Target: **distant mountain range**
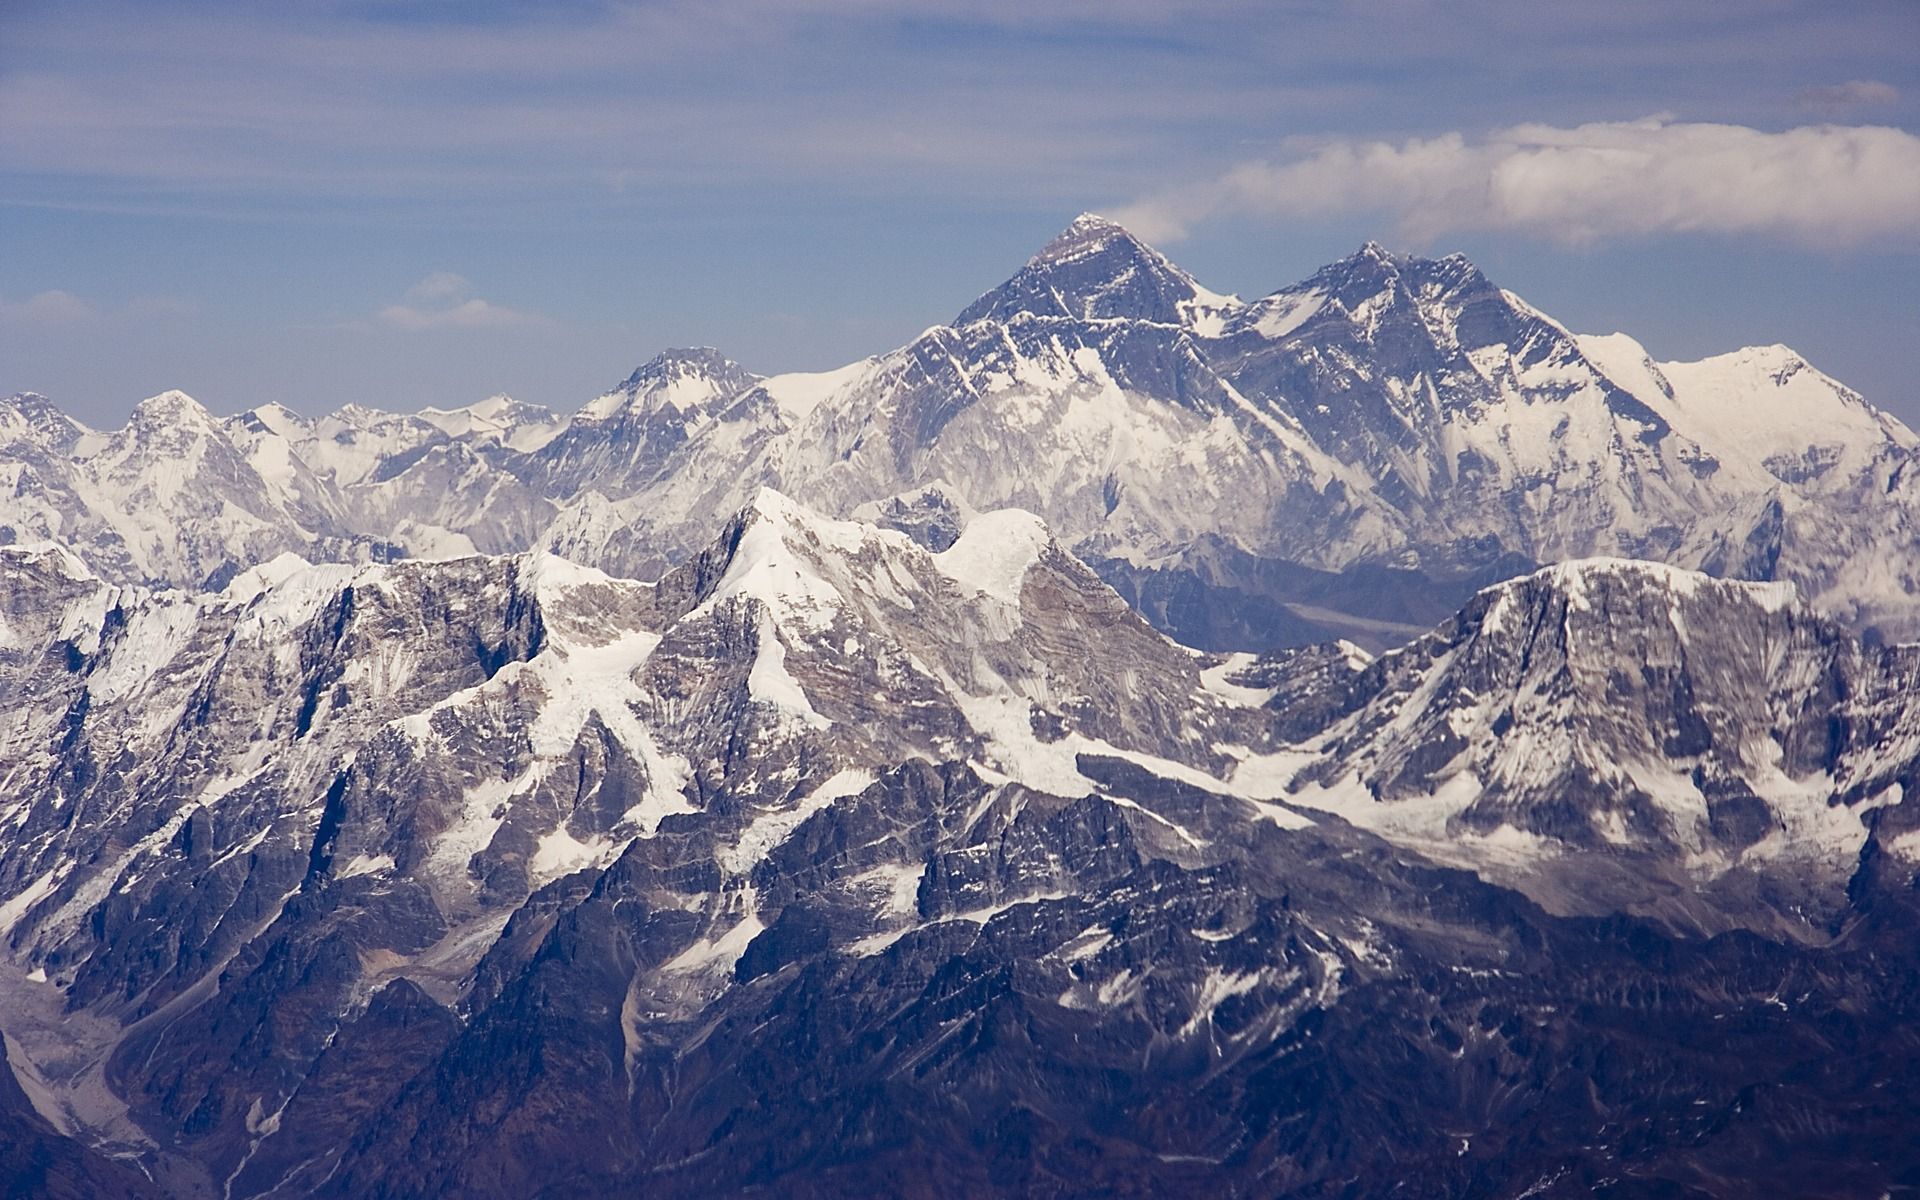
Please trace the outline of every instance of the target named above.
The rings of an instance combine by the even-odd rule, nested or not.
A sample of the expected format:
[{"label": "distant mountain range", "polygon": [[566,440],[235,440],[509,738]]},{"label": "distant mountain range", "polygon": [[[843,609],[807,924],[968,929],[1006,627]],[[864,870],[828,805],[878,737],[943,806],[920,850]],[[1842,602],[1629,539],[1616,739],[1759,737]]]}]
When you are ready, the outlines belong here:
[{"label": "distant mountain range", "polygon": [[223,420],[168,392],[104,435],[27,396],[1,410],[11,481],[0,575],[0,1191],[22,1195],[204,1198],[738,1196],[1854,1197],[1920,1188],[1920,668],[1906,587],[1909,431],[1778,347],[1696,364],[1653,364],[1625,337],[1574,338],[1457,260],[1402,260],[1374,247],[1256,303],[1213,294],[1111,223],[1083,216],[1005,285],[904,349],[824,375],[756,377],[710,350],[665,353],[567,420],[508,400],[402,417],[349,407],[316,422],[270,407]]},{"label": "distant mountain range", "polygon": [[763,485],[836,517],[1017,506],[1036,513],[1161,628],[1209,648],[1273,648],[1343,636],[1382,649],[1437,621],[1480,586],[1551,561],[1600,553],[1656,560],[1734,578],[1786,581],[1857,630],[1899,638],[1920,632],[1916,435],[1782,346],[1751,348],[1697,363],[1656,363],[1628,336],[1578,337],[1491,282],[1466,260],[1397,257],[1374,245],[1256,302],[1215,294],[1111,221],[1079,217],[1007,282],[903,348],[831,372],[759,378],[711,350],[667,351],[567,419],[499,396],[467,409],[395,415],[349,406],[315,421],[271,405],[220,420],[177,392],[144,401],[123,430],[96,434],[32,395],[0,404],[0,465],[14,480],[0,507],[0,540],[59,540],[113,580],[214,591],[235,573],[287,551],[321,562],[549,550],[614,574],[650,580],[701,545]]}]

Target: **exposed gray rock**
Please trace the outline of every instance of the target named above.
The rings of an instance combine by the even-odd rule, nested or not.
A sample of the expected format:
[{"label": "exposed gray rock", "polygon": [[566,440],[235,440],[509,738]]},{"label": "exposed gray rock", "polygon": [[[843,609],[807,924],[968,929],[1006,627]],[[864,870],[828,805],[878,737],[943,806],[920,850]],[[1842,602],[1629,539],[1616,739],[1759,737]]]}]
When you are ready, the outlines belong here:
[{"label": "exposed gray rock", "polygon": [[938,553],[895,530],[827,520],[765,492],[656,585],[617,579],[544,555],[348,567],[281,563],[200,598],[104,583],[59,548],[0,551],[0,692],[11,715],[0,801],[0,901],[8,986],[48,1002],[9,1009],[49,1106],[128,1106],[114,1139],[183,1197],[203,1174],[235,1196],[971,1192],[1296,1194],[1377,1193],[1415,1168],[1439,1196],[1596,1188],[1624,1175],[1719,1194],[1888,1188],[1918,1166],[1893,1134],[1910,1104],[1919,820],[1905,800],[1920,753],[1911,649],[1865,646],[1775,585],[1734,584],[1640,562],[1573,562],[1486,590],[1428,635],[1375,660],[1353,645],[1226,658],[1187,650],[1156,633],[1027,513],[972,513],[935,494],[900,500],[893,514],[966,517]]}]

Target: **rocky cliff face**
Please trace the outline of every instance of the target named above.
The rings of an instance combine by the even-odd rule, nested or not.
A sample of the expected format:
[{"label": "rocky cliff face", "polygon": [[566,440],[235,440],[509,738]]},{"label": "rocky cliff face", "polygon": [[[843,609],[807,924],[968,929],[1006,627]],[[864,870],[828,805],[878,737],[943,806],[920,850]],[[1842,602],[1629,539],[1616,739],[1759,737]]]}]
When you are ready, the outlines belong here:
[{"label": "rocky cliff face", "polygon": [[0,551],[0,696],[9,715],[0,788],[0,912],[9,1057],[31,1067],[31,1138],[137,1161],[167,1194],[402,1196],[913,1192],[1371,1194],[1414,1171],[1431,1195],[1854,1193],[1893,1187],[1920,1168],[1897,1133],[1910,1110],[1919,819],[1903,801],[1919,750],[1911,652],[1863,645],[1777,584],[1735,584],[1647,564],[1584,560],[1493,587],[1408,647],[1375,659],[1355,646],[1228,657],[1187,650],[1152,629],[1027,512],[972,512],[938,491],[887,508],[888,527],[829,519],[763,491],[655,584],[620,579],[543,554],[350,567],[279,559],[198,597],[108,583],[55,545]]}]

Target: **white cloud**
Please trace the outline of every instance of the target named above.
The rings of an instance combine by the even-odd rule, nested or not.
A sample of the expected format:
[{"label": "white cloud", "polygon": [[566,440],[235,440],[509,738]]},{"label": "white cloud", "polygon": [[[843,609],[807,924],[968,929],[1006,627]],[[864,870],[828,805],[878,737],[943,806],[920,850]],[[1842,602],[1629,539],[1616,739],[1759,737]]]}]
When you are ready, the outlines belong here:
[{"label": "white cloud", "polygon": [[465,278],[452,272],[435,271],[408,289],[406,298],[415,303],[390,305],[380,310],[378,318],[391,327],[408,331],[448,329],[489,329],[550,324],[546,318],[470,296],[471,285]]},{"label": "white cloud", "polygon": [[10,321],[42,323],[68,323],[86,319],[94,315],[93,308],[77,296],[62,290],[55,289],[41,292],[18,303],[0,300],[0,318]]},{"label": "white cloud", "polygon": [[1900,90],[1889,84],[1874,80],[1852,80],[1840,84],[1806,88],[1797,93],[1795,99],[1804,107],[1830,112],[1868,106],[1882,106],[1896,103],[1900,97]]},{"label": "white cloud", "polygon": [[1117,215],[1147,238],[1178,239],[1196,222],[1227,212],[1294,217],[1360,210],[1389,214],[1403,235],[1422,243],[1447,232],[1502,229],[1577,245],[1611,237],[1673,233],[1777,235],[1816,245],[1854,245],[1876,239],[1920,237],[1920,137],[1889,127],[1819,125],[1772,133],[1736,125],[1649,120],[1562,128],[1535,124],[1503,129],[1476,140],[1459,133],[1397,143],[1340,140],[1320,144],[1290,161],[1246,163],[1204,184],[1150,198]]},{"label": "white cloud", "polygon": [[415,301],[449,301],[461,299],[467,296],[471,290],[470,282],[464,277],[456,273],[445,271],[434,271],[410,288],[407,293],[408,298]]}]

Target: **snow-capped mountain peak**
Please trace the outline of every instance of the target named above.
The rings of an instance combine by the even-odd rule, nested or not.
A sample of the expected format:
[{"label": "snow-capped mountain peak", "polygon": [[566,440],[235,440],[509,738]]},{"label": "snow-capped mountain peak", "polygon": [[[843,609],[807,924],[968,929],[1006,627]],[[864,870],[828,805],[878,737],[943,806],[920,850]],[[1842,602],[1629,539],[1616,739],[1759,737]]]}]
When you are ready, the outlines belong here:
[{"label": "snow-capped mountain peak", "polygon": [[209,411],[193,397],[178,389],[170,389],[141,400],[133,410],[131,422],[136,425],[155,427],[163,426],[205,428],[210,429],[215,423],[215,419]]},{"label": "snow-capped mountain peak", "polygon": [[290,439],[297,439],[310,433],[313,424],[311,420],[275,401],[254,407],[227,420],[230,428],[257,434],[264,433]]},{"label": "snow-capped mountain peak", "polygon": [[935,555],[933,561],[942,574],[964,586],[1018,606],[1027,573],[1048,549],[1058,549],[1052,535],[1040,518],[1024,509],[1004,509],[974,517],[951,546]]},{"label": "snow-capped mountain peak", "polygon": [[[120,453],[142,438],[187,436],[218,462],[230,441],[249,465],[231,472],[248,513],[292,512],[295,528],[275,539],[249,527],[244,546],[324,558],[564,548],[614,573],[650,579],[705,541],[764,484],[838,517],[943,480],[963,509],[1027,508],[1113,580],[1153,571],[1151,589],[1172,586],[1179,572],[1253,571],[1232,586],[1261,590],[1272,569],[1341,573],[1387,566],[1458,578],[1445,603],[1461,600],[1492,571],[1587,554],[1650,556],[1724,572],[1796,579],[1817,602],[1874,623],[1914,609],[1920,574],[1907,532],[1920,520],[1920,473],[1904,470],[1920,439],[1783,348],[1762,348],[1690,364],[1656,363],[1631,339],[1580,338],[1491,281],[1466,258],[1396,255],[1375,242],[1252,304],[1213,293],[1115,222],[1084,213],[953,325],[934,327],[907,345],[836,369],[759,378],[709,348],[666,350],[566,421],[502,398],[448,411],[390,415],[352,406],[311,422],[264,408],[209,428],[180,398],[156,398],[123,433],[92,433],[16,400],[4,434],[23,471],[2,526],[19,538],[69,536],[103,575],[198,586],[228,561],[243,570],[254,552],[223,534],[188,566],[146,550],[130,553],[90,473],[140,474],[179,475],[168,455]],[[902,501],[901,525],[948,542],[960,529],[952,514]],[[1375,613],[1407,631],[1441,614],[1437,602]],[[1292,617],[1266,612],[1258,627],[1312,637]],[[1391,636],[1342,624],[1330,630],[1384,647]],[[1865,528],[1888,553],[1856,554]]]},{"label": "snow-capped mountain peak", "polygon": [[583,406],[575,420],[605,420],[623,412],[650,412],[667,406],[682,414],[691,414],[751,387],[759,378],[711,347],[669,348],[634,370],[620,385]]},{"label": "snow-capped mountain peak", "polygon": [[1682,925],[1700,918],[1643,875],[1611,879],[1594,864],[1622,856],[1682,866],[1693,887],[1707,889],[1784,860],[1837,896],[1871,830],[1867,809],[1840,804],[1878,791],[1887,771],[1880,748],[1849,731],[1883,720],[1880,696],[1909,668],[1874,658],[1800,603],[1792,584],[1725,581],[1653,562],[1598,558],[1561,563],[1482,591],[1452,620],[1359,672],[1350,715],[1332,725],[1318,747],[1327,757],[1293,783],[1298,799],[1500,878],[1529,877],[1520,886],[1551,905],[1590,911],[1614,905],[1668,913]]},{"label": "snow-capped mountain peak", "polygon": [[493,441],[522,453],[538,450],[566,427],[566,421],[546,407],[519,402],[502,392],[474,404],[450,409],[431,407],[420,410],[419,418],[452,438],[476,442]]},{"label": "snow-capped mountain peak", "polygon": [[63,413],[53,401],[37,393],[27,392],[0,399],[0,443],[27,443],[40,450],[58,454],[70,453],[78,440],[92,432],[85,425]]},{"label": "snow-capped mountain peak", "polygon": [[1778,483],[1822,489],[1851,479],[1890,451],[1908,452],[1920,447],[1920,438],[1900,420],[1871,406],[1855,392],[1815,369],[1801,354],[1781,344],[1754,346],[1691,362],[1658,362],[1630,335],[1579,336],[1581,352],[1620,387],[1657,412],[1679,433],[1712,450],[1716,461],[1750,488],[1761,491]]},{"label": "snow-capped mountain peak", "polygon": [[1013,278],[975,301],[955,319],[958,326],[989,319],[1006,320],[1018,314],[1079,320],[1125,319],[1177,325],[1190,321],[1193,308],[1218,309],[1236,302],[1203,289],[1193,277],[1115,222],[1084,212],[1044,246]]},{"label": "snow-capped mountain peak", "polygon": [[1116,243],[1127,242],[1139,245],[1134,236],[1120,224],[1094,212],[1082,212],[1030,259],[1028,265],[1059,265],[1090,257],[1103,252]]}]

